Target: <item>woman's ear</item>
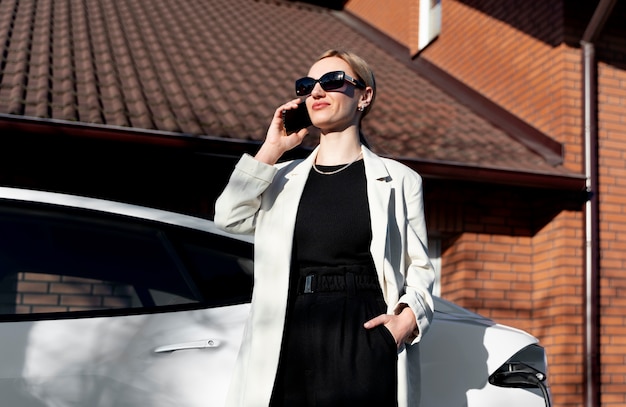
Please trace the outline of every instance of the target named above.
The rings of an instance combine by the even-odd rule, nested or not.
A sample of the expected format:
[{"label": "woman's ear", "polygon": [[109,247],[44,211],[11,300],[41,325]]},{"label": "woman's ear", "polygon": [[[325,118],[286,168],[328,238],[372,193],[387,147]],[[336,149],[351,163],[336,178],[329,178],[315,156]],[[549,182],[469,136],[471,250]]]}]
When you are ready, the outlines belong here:
[{"label": "woman's ear", "polygon": [[372,100],[373,96],[373,88],[368,86],[369,87],[366,87],[362,93],[360,100],[361,104],[363,104],[366,106],[370,104]]}]

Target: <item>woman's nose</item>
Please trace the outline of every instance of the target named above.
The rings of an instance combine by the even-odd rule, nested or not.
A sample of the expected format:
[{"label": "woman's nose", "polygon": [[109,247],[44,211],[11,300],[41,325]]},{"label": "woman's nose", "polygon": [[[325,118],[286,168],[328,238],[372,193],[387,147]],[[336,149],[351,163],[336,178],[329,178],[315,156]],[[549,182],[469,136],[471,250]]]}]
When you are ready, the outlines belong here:
[{"label": "woman's nose", "polygon": [[319,82],[317,82],[311,92],[311,96],[315,97],[319,97],[325,95],[325,92],[321,86]]}]

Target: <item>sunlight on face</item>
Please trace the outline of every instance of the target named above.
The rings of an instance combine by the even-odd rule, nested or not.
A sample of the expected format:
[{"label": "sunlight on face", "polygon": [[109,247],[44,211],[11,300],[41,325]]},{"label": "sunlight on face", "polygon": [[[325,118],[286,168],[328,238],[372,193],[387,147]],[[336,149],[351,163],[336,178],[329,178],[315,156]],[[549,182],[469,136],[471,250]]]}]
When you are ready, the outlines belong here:
[{"label": "sunlight on face", "polygon": [[[342,131],[348,127],[358,124],[358,116],[357,111],[359,99],[361,92],[355,87],[346,82],[341,88],[330,91],[324,91],[317,82],[311,94],[306,101],[313,124],[324,132]],[[343,71],[350,76],[356,77],[349,64],[341,58],[335,57],[329,57],[318,61],[310,68],[308,76],[317,79],[328,72],[339,71]]]}]

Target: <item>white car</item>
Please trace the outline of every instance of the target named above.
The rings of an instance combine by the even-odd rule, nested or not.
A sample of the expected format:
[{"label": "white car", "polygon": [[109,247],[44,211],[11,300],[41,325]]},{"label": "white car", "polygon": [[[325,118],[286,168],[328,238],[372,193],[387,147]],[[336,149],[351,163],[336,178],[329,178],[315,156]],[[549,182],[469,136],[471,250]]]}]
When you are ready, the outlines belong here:
[{"label": "white car", "polygon": [[[123,406],[178,407],[222,406],[241,339],[252,290],[252,239],[221,232],[208,220],[132,205],[69,195],[0,187],[0,404],[12,407],[98,407]],[[422,341],[422,407],[473,406],[541,407],[550,405],[545,353],[536,338],[524,332],[501,325],[437,297],[433,325]]]}]

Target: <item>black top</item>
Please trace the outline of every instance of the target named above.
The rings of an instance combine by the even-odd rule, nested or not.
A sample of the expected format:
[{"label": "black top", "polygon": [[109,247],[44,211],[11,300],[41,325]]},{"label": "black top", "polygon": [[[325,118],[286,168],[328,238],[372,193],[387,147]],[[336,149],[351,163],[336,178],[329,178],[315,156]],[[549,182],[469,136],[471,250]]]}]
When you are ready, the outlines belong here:
[{"label": "black top", "polygon": [[[296,221],[294,237],[294,265],[298,268],[317,266],[331,266],[351,264],[372,264],[370,252],[371,234],[371,223],[367,193],[364,160],[359,160],[338,173],[330,175],[320,174],[312,169],[304,189],[299,205]],[[344,166],[318,166],[318,170],[326,172],[336,170]]]}]

